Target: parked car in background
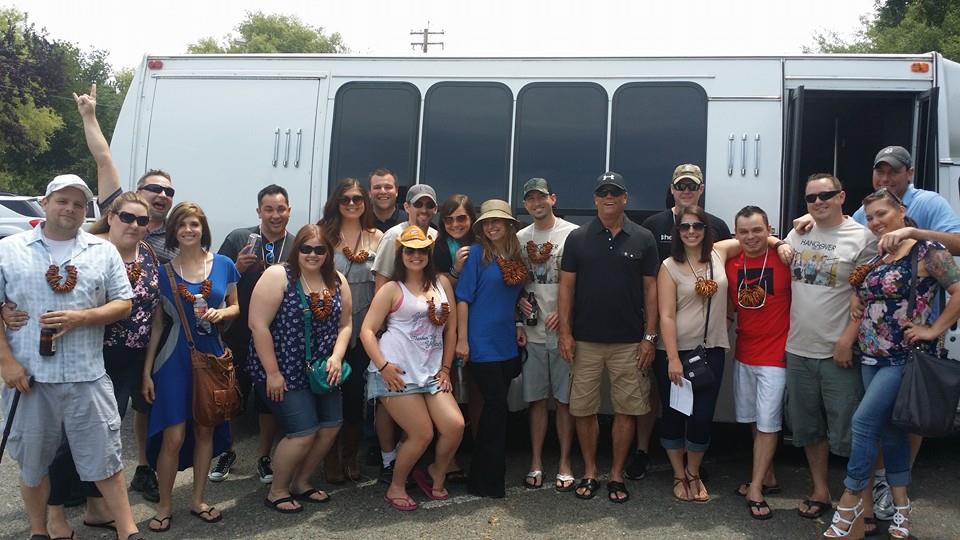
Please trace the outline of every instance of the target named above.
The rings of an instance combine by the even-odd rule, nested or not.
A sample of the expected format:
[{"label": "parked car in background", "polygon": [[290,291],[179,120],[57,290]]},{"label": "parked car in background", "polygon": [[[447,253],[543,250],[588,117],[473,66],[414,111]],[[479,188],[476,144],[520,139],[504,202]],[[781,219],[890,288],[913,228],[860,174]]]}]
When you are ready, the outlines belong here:
[{"label": "parked car in background", "polygon": [[36,197],[15,195],[7,192],[0,192],[0,238],[31,229],[44,220],[44,212]]}]

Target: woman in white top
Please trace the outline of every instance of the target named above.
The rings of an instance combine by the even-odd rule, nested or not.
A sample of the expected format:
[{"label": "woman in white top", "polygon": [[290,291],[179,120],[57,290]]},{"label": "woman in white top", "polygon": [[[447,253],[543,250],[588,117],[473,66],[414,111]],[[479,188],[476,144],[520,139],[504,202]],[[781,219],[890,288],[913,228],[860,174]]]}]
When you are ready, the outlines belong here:
[{"label": "woman in white top", "polygon": [[[444,483],[448,467],[462,438],[464,419],[454,398],[449,376],[456,342],[456,312],[452,307],[454,296],[448,280],[436,274],[432,260],[432,241],[419,227],[411,226],[399,236],[393,280],[385,284],[376,294],[363,322],[360,338],[371,360],[368,370],[367,395],[369,399],[378,399],[407,435],[398,452],[391,483],[384,498],[394,508],[401,511],[413,511],[419,506],[407,493],[405,487],[407,477],[434,437],[434,425],[439,435],[435,448],[435,461],[425,469],[413,471],[413,477],[427,498],[441,500],[449,498]],[[378,341],[376,333],[385,324],[386,330]]]},{"label": "woman in white top", "polygon": [[[660,269],[657,282],[661,339],[654,362],[655,377],[661,401],[661,443],[669,457],[674,473],[673,497],[683,501],[706,502],[711,499],[699,475],[699,468],[710,441],[710,431],[724,367],[725,352],[729,347],[726,315],[728,294],[725,264],[727,259],[740,253],[741,248],[737,239],[715,242],[703,208],[693,206],[682,209],[673,236],[670,257],[666,259]],[[705,348],[705,363],[713,374],[714,384],[695,390],[692,413],[689,417],[670,407],[671,384],[680,385],[685,375],[680,358],[701,345]],[[772,236],[771,244],[778,240]]]}]

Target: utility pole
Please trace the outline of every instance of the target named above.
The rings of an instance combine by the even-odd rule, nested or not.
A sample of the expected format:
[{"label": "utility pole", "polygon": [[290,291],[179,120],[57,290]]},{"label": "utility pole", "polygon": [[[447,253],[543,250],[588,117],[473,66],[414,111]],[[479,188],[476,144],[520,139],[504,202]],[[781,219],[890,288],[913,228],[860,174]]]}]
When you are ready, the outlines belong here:
[{"label": "utility pole", "polygon": [[422,36],[421,40],[417,42],[410,42],[413,49],[420,48],[423,53],[427,53],[430,45],[439,45],[443,49],[444,45],[443,41],[435,42],[430,41],[430,36],[435,35],[444,35],[444,31],[429,31],[429,22],[428,20],[427,26],[421,30],[411,30],[410,35]]}]

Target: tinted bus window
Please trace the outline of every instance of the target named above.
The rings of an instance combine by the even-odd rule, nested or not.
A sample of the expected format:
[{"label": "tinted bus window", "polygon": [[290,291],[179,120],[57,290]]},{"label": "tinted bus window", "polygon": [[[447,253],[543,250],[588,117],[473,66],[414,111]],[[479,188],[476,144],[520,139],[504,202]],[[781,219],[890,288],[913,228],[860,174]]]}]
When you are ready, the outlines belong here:
[{"label": "tinted bus window", "polygon": [[369,172],[378,167],[385,167],[396,172],[400,185],[410,186],[415,182],[420,106],[420,92],[413,84],[396,82],[355,82],[343,85],[337,92],[334,106],[328,193],[335,185],[337,180],[346,177],[353,177],[365,182]]},{"label": "tinted bus window", "polygon": [[434,187],[441,202],[452,194],[461,193],[469,195],[478,208],[482,201],[492,198],[507,199],[509,178],[509,158],[512,112],[512,94],[507,86],[497,83],[463,82],[446,82],[433,85],[427,92],[424,105],[423,140],[421,155],[420,182]]},{"label": "tinted bus window", "polygon": [[614,93],[612,116],[610,169],[623,175],[630,193],[628,209],[653,211],[664,210],[667,192],[674,168],[681,163],[699,164],[708,180],[710,172],[705,169],[707,133],[707,97],[702,87],[693,83],[677,82],[628,83],[622,86]]},{"label": "tinted bus window", "polygon": [[514,162],[514,208],[522,208],[522,185],[530,177],[542,177],[547,179],[552,189],[558,196],[558,208],[569,210],[589,210],[593,208],[592,185],[596,177],[604,172],[606,160],[608,102],[607,94],[601,86],[590,83],[532,83],[524,87],[518,94]]}]

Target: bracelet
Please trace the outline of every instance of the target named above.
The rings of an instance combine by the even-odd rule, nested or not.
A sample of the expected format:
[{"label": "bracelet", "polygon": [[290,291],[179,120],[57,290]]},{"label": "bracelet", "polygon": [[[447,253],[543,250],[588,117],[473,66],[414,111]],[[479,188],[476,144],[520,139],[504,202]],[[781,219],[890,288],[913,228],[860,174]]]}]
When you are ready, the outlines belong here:
[{"label": "bracelet", "polygon": [[787,243],[787,242],[783,240],[779,240],[779,241],[775,243],[774,248],[776,250],[783,245],[786,245]]},{"label": "bracelet", "polygon": [[390,363],[391,362],[385,362],[385,363],[382,367],[378,369],[378,372],[382,372]]},{"label": "bracelet", "polygon": [[449,366],[443,365],[445,366],[441,366],[440,371],[447,371],[449,374],[450,368],[450,366]]},{"label": "bracelet", "polygon": [[459,272],[457,272],[455,268],[451,268],[450,272],[449,273],[450,277],[457,279],[459,278]]}]

